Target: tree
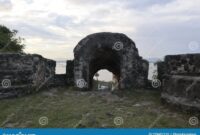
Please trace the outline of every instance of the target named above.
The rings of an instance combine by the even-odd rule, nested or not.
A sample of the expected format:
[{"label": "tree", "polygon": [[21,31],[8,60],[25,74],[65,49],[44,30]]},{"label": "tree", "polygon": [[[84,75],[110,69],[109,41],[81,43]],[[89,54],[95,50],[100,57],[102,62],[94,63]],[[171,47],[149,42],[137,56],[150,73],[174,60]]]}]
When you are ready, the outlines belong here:
[{"label": "tree", "polygon": [[0,26],[0,52],[16,52],[23,53],[23,50],[25,45],[23,43],[22,45],[22,41],[25,40],[20,37],[16,37],[16,34],[19,32],[16,30],[11,30],[5,26],[1,25]]}]

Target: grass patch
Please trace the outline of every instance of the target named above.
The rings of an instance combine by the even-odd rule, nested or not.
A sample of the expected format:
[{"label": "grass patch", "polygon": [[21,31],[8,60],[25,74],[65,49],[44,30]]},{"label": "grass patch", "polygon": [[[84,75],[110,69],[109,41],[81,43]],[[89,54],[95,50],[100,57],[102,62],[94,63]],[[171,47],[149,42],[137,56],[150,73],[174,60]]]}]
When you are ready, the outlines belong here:
[{"label": "grass patch", "polygon": [[[72,88],[67,88],[64,87],[60,88],[52,88],[48,90],[45,90],[35,94],[24,97],[12,99],[1,100],[0,105],[0,127],[19,127],[44,128],[48,127],[65,128],[97,127],[107,128],[111,127],[116,128],[120,127],[121,128],[164,128],[168,127],[175,128],[193,127],[197,127],[200,125],[194,126],[190,126],[188,122],[190,115],[175,111],[171,110],[167,106],[163,106],[160,102],[160,92],[156,91],[144,90],[132,90],[124,91],[118,94],[111,94],[110,92],[96,91],[90,91],[86,92],[76,91]],[[121,117],[123,120],[123,124],[119,125],[114,125],[114,119],[117,117]],[[38,122],[41,117],[48,117],[48,123],[46,120],[46,124],[42,125]]]}]

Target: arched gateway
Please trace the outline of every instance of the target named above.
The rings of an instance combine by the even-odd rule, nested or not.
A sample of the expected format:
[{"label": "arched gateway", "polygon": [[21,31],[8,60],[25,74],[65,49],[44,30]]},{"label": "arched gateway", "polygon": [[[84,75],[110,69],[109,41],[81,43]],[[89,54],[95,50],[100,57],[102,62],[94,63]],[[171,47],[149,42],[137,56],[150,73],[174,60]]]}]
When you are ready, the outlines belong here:
[{"label": "arched gateway", "polygon": [[94,75],[98,70],[105,69],[113,73],[113,74],[118,81],[119,89],[123,89],[135,87],[141,87],[145,85],[147,80],[148,72],[148,62],[140,57],[138,53],[138,49],[136,47],[134,42],[124,34],[103,32],[104,33],[97,33],[89,35],[80,41],[74,49],[74,81],[76,86],[82,89],[90,89],[92,86],[92,80]]}]

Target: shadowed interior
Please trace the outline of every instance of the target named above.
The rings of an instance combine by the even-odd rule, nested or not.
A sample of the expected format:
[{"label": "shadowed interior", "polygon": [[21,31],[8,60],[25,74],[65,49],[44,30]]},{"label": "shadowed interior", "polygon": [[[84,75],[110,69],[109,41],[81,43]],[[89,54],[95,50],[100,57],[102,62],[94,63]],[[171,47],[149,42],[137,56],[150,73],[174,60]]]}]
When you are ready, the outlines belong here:
[{"label": "shadowed interior", "polygon": [[95,54],[94,56],[91,60],[89,64],[90,70],[89,81],[90,79],[90,86],[92,87],[93,78],[96,72],[103,69],[106,69],[112,73],[113,73],[113,75],[117,78],[118,82],[120,78],[120,58],[116,52],[114,50],[106,48],[105,50],[105,48],[101,48],[101,49],[96,50],[94,54]]}]

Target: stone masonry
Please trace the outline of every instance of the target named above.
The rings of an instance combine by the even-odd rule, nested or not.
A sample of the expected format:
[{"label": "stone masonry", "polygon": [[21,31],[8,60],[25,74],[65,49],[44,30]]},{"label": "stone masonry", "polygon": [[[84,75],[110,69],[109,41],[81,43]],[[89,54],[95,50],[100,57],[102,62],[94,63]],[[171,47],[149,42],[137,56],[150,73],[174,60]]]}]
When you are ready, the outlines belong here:
[{"label": "stone masonry", "polygon": [[142,87],[146,85],[148,73],[148,62],[140,57],[137,49],[134,42],[129,38],[125,35],[120,33],[114,33],[104,32],[102,33],[97,33],[89,35],[80,41],[74,50],[74,82],[78,88],[88,90],[92,88],[92,80],[95,73],[102,69],[106,69],[111,72],[112,72],[115,77],[118,81],[118,89],[126,89],[131,88]]},{"label": "stone masonry", "polygon": [[180,106],[181,108],[185,110],[189,110],[200,111],[200,54],[184,54],[182,55],[170,55],[166,56],[164,62],[159,63],[158,65],[158,69],[159,77],[162,81],[162,92],[161,96],[162,100],[168,103]]},{"label": "stone masonry", "polygon": [[53,83],[53,78],[55,74],[55,69],[56,63],[55,61],[46,59],[39,55],[35,55],[11,53],[2,53],[4,54],[0,54],[0,84],[1,82],[0,89],[0,99],[4,98],[15,97],[35,92],[36,91],[38,91],[44,86],[52,85],[50,84]]}]

